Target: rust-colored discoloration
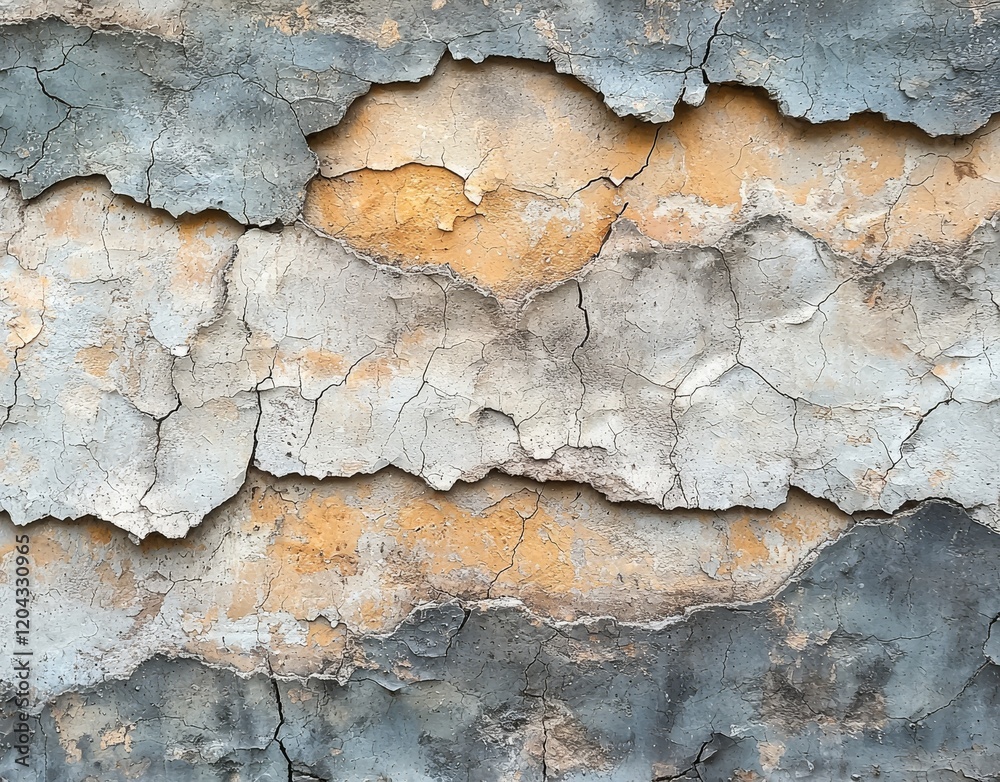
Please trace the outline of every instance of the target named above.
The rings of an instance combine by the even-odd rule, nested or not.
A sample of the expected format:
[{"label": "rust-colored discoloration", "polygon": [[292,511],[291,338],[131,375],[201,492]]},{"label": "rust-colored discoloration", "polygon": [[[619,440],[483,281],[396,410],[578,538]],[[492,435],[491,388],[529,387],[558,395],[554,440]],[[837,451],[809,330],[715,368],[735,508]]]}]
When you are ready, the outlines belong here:
[{"label": "rust-colored discoloration", "polygon": [[404,267],[445,266],[503,298],[516,298],[574,275],[598,252],[609,227],[624,205],[616,186],[643,168],[657,132],[654,126],[616,116],[601,103],[599,97],[576,81],[539,64],[497,59],[479,65],[445,59],[433,77],[421,83],[378,86],[355,104],[338,127],[310,140],[320,159],[322,177],[311,184],[305,208],[306,221],[323,232],[343,238],[362,252]]},{"label": "rust-colored discoloration", "polygon": [[473,513],[448,499],[446,494],[432,493],[428,498],[415,498],[400,509],[390,533],[400,544],[392,559],[400,571],[415,581],[428,579],[442,592],[482,591],[491,582],[490,575],[500,573],[510,563],[510,555],[520,538],[524,520],[532,511],[525,506],[533,504],[537,495],[527,490],[505,497],[482,513]]},{"label": "rust-colored discoloration", "polygon": [[432,77],[415,84],[375,85],[365,97],[355,102],[339,126],[309,139],[320,160],[321,174],[328,179],[364,169],[387,171],[412,163],[445,168],[460,177],[460,185],[472,203],[502,187],[564,200],[599,177],[618,183],[640,170],[650,152],[657,127],[631,118],[622,119],[609,110],[595,93],[571,77],[556,73],[552,66],[495,57],[481,64],[444,58]]},{"label": "rust-colored discoloration", "polygon": [[[1000,162],[995,121],[966,139],[931,138],[914,127],[864,114],[847,121],[815,125],[780,115],[774,102],[761,92],[729,87],[710,88],[705,104],[699,108],[679,107],[675,121],[662,126],[648,167],[632,181],[623,185],[623,198],[630,204],[624,215],[636,221],[649,236],[660,241],[711,244],[733,229],[733,225],[763,214],[780,214],[837,249],[874,262],[886,251],[905,251],[923,243],[955,244],[966,240],[985,217],[1000,208]],[[943,215],[942,219],[928,220],[927,215]],[[978,209],[964,208],[974,202]]]},{"label": "rust-colored discoloration", "polygon": [[125,753],[131,752],[132,746],[132,739],[129,732],[132,725],[123,725],[116,728],[112,728],[105,731],[100,735],[100,745],[102,750],[115,746],[123,746]]},{"label": "rust-colored discoloration", "polygon": [[[113,535],[111,526],[92,519],[77,522],[83,529],[84,527],[94,546],[106,546],[111,543]],[[149,535],[142,543],[154,539],[154,535]]]},{"label": "rust-colored discoloration", "polygon": [[312,15],[312,10],[309,5],[309,0],[304,0],[301,4],[292,11],[276,14],[267,17],[263,20],[267,26],[280,30],[284,35],[291,36],[316,29],[316,25]]},{"label": "rust-colored discoloration", "polygon": [[819,506],[802,494],[792,493],[786,503],[778,510],[773,512],[731,510],[720,513],[725,522],[728,557],[720,566],[720,573],[730,575],[740,570],[758,570],[762,572],[784,561],[782,552],[805,548],[811,549],[823,541],[825,536],[816,534],[825,527],[836,525],[838,513],[831,507]]},{"label": "rust-colored discoloration", "polygon": [[786,503],[773,512],[734,510],[720,512],[692,511],[667,514],[676,524],[682,516],[686,524],[669,535],[651,525],[657,522],[629,519],[629,505],[600,509],[607,519],[600,524],[592,513],[575,508],[570,486],[547,486],[538,512],[526,520],[524,534],[511,567],[499,576],[491,594],[516,596],[549,615],[572,621],[582,613],[600,614],[601,605],[614,605],[616,614],[636,618],[670,614],[686,603],[696,603],[714,593],[721,600],[740,599],[741,587],[778,572],[790,573],[811,549],[847,527],[848,518],[831,506],[793,492]]},{"label": "rust-colored discoloration", "polygon": [[[448,62],[426,83],[378,87],[355,104],[342,126],[313,138],[324,176],[311,185],[305,211],[307,221],[324,232],[338,235],[363,252],[405,267],[444,266],[507,299],[576,275],[599,248],[609,225],[620,212],[651,238],[664,243],[715,246],[740,226],[765,215],[780,215],[833,248],[869,264],[932,244],[951,247],[964,243],[987,216],[1000,209],[1000,144],[996,121],[966,138],[931,138],[914,127],[866,114],[820,126],[782,116],[763,92],[731,87],[712,87],[702,107],[680,107],[674,120],[656,128],[616,117],[581,93],[581,86],[538,65],[499,61],[478,66]],[[516,97],[487,102],[482,96],[509,92],[499,87],[517,83]],[[505,111],[509,100],[516,101],[518,112]]]},{"label": "rust-colored discoloration", "polygon": [[[390,631],[419,604],[448,598],[516,597],[541,616],[565,620],[609,613],[624,621],[648,621],[679,613],[693,605],[759,598],[775,590],[818,545],[843,533],[851,519],[827,504],[796,493],[777,511],[661,511],[644,506],[610,503],[593,490],[573,484],[544,484],[497,476],[444,493],[431,490],[418,479],[392,470],[350,479],[273,478],[253,472],[241,492],[183,540],[149,536],[136,547],[121,530],[93,521],[68,526],[56,521],[37,523],[31,529],[34,564],[49,593],[78,596],[80,617],[100,604],[108,631],[95,637],[91,626],[80,627],[96,656],[129,647],[163,650],[166,638],[171,653],[197,655],[210,662],[246,671],[269,665],[278,673],[332,672],[356,653],[351,642],[358,634]],[[16,528],[7,520],[0,530],[0,549],[10,558]],[[77,588],[82,563],[87,563],[88,590]]]},{"label": "rust-colored discoloration", "polygon": [[86,373],[97,378],[105,378],[112,364],[116,358],[116,352],[104,346],[92,346],[78,350],[75,359]]},{"label": "rust-colored discoloration", "polygon": [[342,498],[335,496],[309,496],[295,508],[295,512],[284,514],[271,552],[275,560],[285,563],[299,574],[306,575],[332,569],[344,576],[356,575],[358,564],[358,545],[366,520],[361,510],[344,502]]},{"label": "rust-colored discoloration", "polygon": [[177,243],[176,260],[172,267],[174,276],[172,289],[182,290],[195,289],[212,286],[216,281],[220,268],[218,254],[219,242],[235,242],[242,231],[241,227],[221,212],[204,212],[196,215],[182,215],[177,221]]},{"label": "rust-colored discoloration", "polygon": [[575,275],[596,255],[610,226],[622,208],[613,186],[600,180],[566,199],[535,195],[503,185],[483,195],[478,205],[471,202],[463,192],[462,179],[443,168],[411,164],[389,171],[362,170],[334,179],[317,179],[311,184],[305,210],[305,221],[326,234],[342,238],[363,253],[404,268],[445,267],[503,298],[515,298]]},{"label": "rust-colored discoloration", "polygon": [[52,714],[56,727],[57,740],[65,755],[67,764],[76,764],[82,760],[82,754],[79,744],[79,740],[72,737],[81,736],[82,732],[76,729],[74,723],[83,718],[84,700],[79,693],[69,693],[60,703],[53,707]]}]

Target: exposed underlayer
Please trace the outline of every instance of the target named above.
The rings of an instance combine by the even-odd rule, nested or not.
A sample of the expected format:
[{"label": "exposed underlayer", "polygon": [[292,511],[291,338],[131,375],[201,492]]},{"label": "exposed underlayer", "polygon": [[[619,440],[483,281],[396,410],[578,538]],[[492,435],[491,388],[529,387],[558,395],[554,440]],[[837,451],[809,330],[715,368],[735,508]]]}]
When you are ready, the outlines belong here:
[{"label": "exposed underlayer", "polygon": [[[772,597],[752,603],[701,608],[667,622],[631,623],[604,616],[560,623],[511,598],[456,599],[420,606],[389,634],[349,631],[346,626],[286,621],[277,639],[266,599],[256,607],[261,644],[271,646],[270,672],[239,676],[212,655],[171,648],[133,652],[134,673],[108,681],[64,683],[32,723],[45,742],[43,778],[64,780],[195,779],[319,780],[404,779],[408,780],[677,779],[703,780],[820,779],[938,780],[991,779],[1000,760],[995,708],[1000,682],[998,649],[991,629],[1000,609],[997,561],[1000,539],[954,506],[933,502],[886,522],[857,525],[819,553],[814,563]],[[107,565],[170,560],[167,548],[118,554]],[[291,647],[312,653],[312,677],[289,669]],[[208,623],[225,624],[223,596],[218,619],[183,615],[196,633]],[[155,624],[165,600],[138,616],[136,625]],[[164,573],[159,591],[169,599],[182,580]],[[108,619],[112,612],[90,609],[95,618]],[[17,774],[9,752],[4,773]],[[253,634],[252,621],[234,635]],[[242,543],[247,529],[231,532]],[[90,526],[82,536],[108,529]]]},{"label": "exposed underlayer", "polygon": [[0,780],[571,781],[854,780],[941,782],[996,779],[1000,761],[1000,569],[1000,145],[1000,4],[905,0],[896,4],[729,0],[670,3],[424,0],[408,4],[197,0],[163,4],[8,0],[0,9],[0,430]]},{"label": "exposed underlayer", "polygon": [[959,256],[926,250],[867,268],[777,217],[756,219],[713,246],[667,245],[644,236],[632,221],[620,217],[585,270],[518,304],[488,295],[444,274],[404,274],[371,263],[301,224],[276,231],[245,230],[217,214],[176,220],[110,195],[99,183],[81,180],[23,205],[9,189],[2,305],[11,326],[0,371],[0,397],[7,410],[0,428],[0,502],[18,523],[40,518],[95,515],[143,537],[152,530],[178,537],[239,490],[250,463],[276,475],[347,476],[397,466],[441,490],[495,471],[587,483],[615,500],[635,500],[663,507],[776,507],[794,485],[845,510],[893,510],[931,496],[953,499],[994,524],[1000,490],[988,456],[1000,449],[997,405],[1000,377],[992,369],[1000,323],[995,297],[1000,271],[996,229],[987,221],[975,231]]},{"label": "exposed underlayer", "polygon": [[[130,674],[139,662],[160,652],[192,656],[246,673],[272,671],[279,675],[348,675],[353,667],[352,649],[364,635],[392,632],[419,605],[444,601],[519,600],[536,616],[562,622],[606,614],[624,622],[654,622],[700,605],[749,601],[773,594],[815,550],[852,527],[852,518],[798,492],[776,511],[663,511],[633,504],[615,505],[585,486],[496,477],[437,493],[414,478],[390,469],[370,477],[318,481],[253,474],[240,492],[183,540],[149,536],[138,546],[109,524],[95,520],[68,525],[54,520],[30,525],[38,596],[35,609],[43,632],[52,633],[53,647],[40,653],[34,687],[46,697]],[[20,529],[5,522],[0,553],[13,554]],[[13,618],[1,616],[0,628],[13,633]],[[0,668],[9,677],[11,660],[2,660]]]},{"label": "exposed underlayer", "polygon": [[202,0],[163,4],[10,0],[0,9],[4,42],[0,70],[0,175],[18,178],[29,197],[66,178],[96,173],[107,175],[116,191],[177,214],[219,208],[249,224],[294,220],[315,165],[304,136],[337,125],[349,105],[373,84],[418,80],[432,74],[443,55],[479,62],[498,55],[551,63],[602,95],[612,111],[656,122],[671,120],[677,101],[700,105],[708,84],[735,83],[766,88],[788,115],[822,123],[869,111],[914,124],[932,134],[971,133],[1000,108],[996,4],[974,0],[966,6],[947,0],[903,0],[888,6],[879,3],[781,0],[701,0],[689,3],[605,1],[551,5],[542,0],[474,2],[435,0],[412,4],[306,2]]}]

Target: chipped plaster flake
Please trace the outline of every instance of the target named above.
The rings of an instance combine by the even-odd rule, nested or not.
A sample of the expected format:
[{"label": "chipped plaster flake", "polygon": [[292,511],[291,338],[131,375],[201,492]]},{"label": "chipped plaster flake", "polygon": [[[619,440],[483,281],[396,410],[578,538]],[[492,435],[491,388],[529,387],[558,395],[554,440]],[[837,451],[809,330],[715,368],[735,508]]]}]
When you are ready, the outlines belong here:
[{"label": "chipped plaster flake", "polygon": [[[319,3],[0,0],[0,286],[0,520],[0,598],[13,607],[15,539],[31,521],[31,722],[45,742],[34,763],[46,779],[140,779],[688,780],[988,778],[996,769],[1000,592],[995,564],[1000,524],[1000,297],[999,5],[905,0],[898,4],[727,0],[567,3],[522,0]],[[0,689],[9,695],[17,674],[10,656],[0,660]],[[2,751],[0,777],[18,777],[13,752]],[[0,636],[13,638],[15,613],[0,611]]]},{"label": "chipped plaster flake", "polygon": [[[912,123],[933,135],[969,133],[983,126],[998,109],[996,7],[962,8],[941,0],[900,8],[775,0],[762,4],[652,3],[637,7],[612,1],[547,8],[539,2],[404,5],[387,12],[379,2],[327,7],[266,1],[237,7],[225,0],[186,2],[182,14],[137,3],[72,5],[15,1],[0,8],[0,37],[0,175],[17,179],[29,197],[67,178],[91,174],[106,175],[115,191],[178,214],[216,208],[247,224],[290,222],[297,216],[317,163],[305,137],[338,124],[353,101],[375,84],[417,81],[432,74],[444,55],[475,62],[502,57],[549,62],[600,95],[612,111],[660,123],[672,119],[679,98],[700,105],[709,82],[765,86],[787,114],[819,122],[870,112]],[[466,191],[474,201],[511,171],[535,154],[531,144],[508,156],[482,145],[502,124],[490,131],[463,139],[447,153],[438,140],[416,150],[470,178]],[[459,115],[483,108],[512,117],[514,127],[531,115],[517,89],[483,90],[471,97],[456,83]],[[541,111],[554,134],[564,109],[590,102],[580,89]],[[433,134],[446,129],[433,115],[422,127]],[[414,113],[431,95],[406,102],[403,111]],[[353,155],[323,156],[334,170]],[[610,177],[621,177],[621,161],[608,160]],[[448,65],[446,79],[455,79],[465,66]],[[412,139],[392,139],[398,153],[413,143]],[[569,184],[542,182],[534,186],[559,190]],[[647,133],[632,124],[626,135]],[[618,155],[612,143],[603,157]]]},{"label": "chipped plaster flake", "polygon": [[[995,66],[1000,50],[995,34],[996,19],[976,8],[940,1],[905,0],[894,5],[853,3],[847,5],[829,0],[801,4],[792,0],[737,0],[722,18],[704,66],[708,80],[764,87],[778,100],[784,113],[818,122],[846,119],[855,113],[873,111],[890,119],[911,122],[935,135],[968,133],[980,127],[996,110]],[[990,93],[993,98],[983,103],[971,96]]]},{"label": "chipped plaster flake", "polygon": [[600,102],[600,98],[571,79],[543,68],[512,60],[493,60],[479,65],[445,59],[425,84],[377,86],[355,104],[338,127],[311,139],[323,177],[332,178],[360,169],[391,170],[409,163],[443,167],[462,178],[467,198],[478,205],[485,194],[504,186],[551,198],[566,199],[600,177],[617,184],[641,170],[657,132],[654,125],[617,117]]},{"label": "chipped plaster flake", "polygon": [[[969,281],[963,287],[936,277],[929,265],[900,262],[871,278],[859,279],[814,241],[773,220],[736,235],[722,251],[654,249],[641,235],[620,223],[598,259],[578,281],[563,284],[516,310],[504,310],[488,298],[439,278],[374,271],[330,242],[294,228],[277,235],[250,231],[241,239],[223,321],[246,313],[244,327],[229,329],[229,348],[203,334],[188,360],[197,367],[203,350],[234,355],[251,346],[244,388],[262,387],[256,464],[276,474],[345,475],[396,465],[442,489],[495,468],[543,479],[559,477],[589,482],[615,499],[637,499],[669,507],[775,506],[791,485],[805,485],[848,509],[893,509],[914,496],[912,488],[895,488],[901,450],[925,415],[949,398],[978,421],[987,408],[970,406],[963,399],[995,398],[993,375],[974,352],[953,349],[974,333],[989,333],[999,325],[989,289]],[[996,492],[966,471],[956,481],[972,480],[978,504],[996,505]],[[945,378],[962,371],[962,398],[954,396]],[[222,386],[202,390],[211,396],[232,392],[230,374]],[[299,260],[324,257],[320,269]]]},{"label": "chipped plaster flake", "polygon": [[[796,485],[847,510],[892,509],[925,497],[950,497],[993,519],[1000,492],[984,469],[970,467],[989,449],[998,385],[991,358],[1000,320],[994,298],[999,266],[993,228],[983,225],[965,259],[903,259],[866,271],[780,219],[758,220],[711,248],[663,246],[625,220],[616,221],[597,258],[581,272],[524,302],[498,299],[465,285],[457,275],[407,274],[359,258],[341,244],[297,225],[274,232],[242,228],[218,214],[173,220],[81,180],[24,205],[8,190],[3,308],[10,329],[3,352],[2,503],[18,523],[48,516],[97,515],[143,537],[152,530],[178,537],[238,490],[250,462],[275,475],[348,476],[397,466],[440,490],[500,470],[541,480],[566,479],[587,483],[616,500],[637,500],[665,507],[776,507]],[[975,449],[963,447],[963,433],[976,430]]]},{"label": "chipped plaster flake", "polygon": [[305,221],[319,233],[343,239],[364,255],[407,269],[449,270],[485,291],[507,299],[522,299],[541,288],[553,285],[578,273],[598,252],[604,237],[624,206],[616,190],[601,180],[564,199],[539,196],[504,186],[488,193],[475,205],[462,192],[461,179],[442,168],[409,164],[384,173],[367,169],[332,180],[316,180],[310,187],[304,215]]},{"label": "chipped plaster flake", "polygon": [[[174,415],[189,417],[193,411],[178,411],[178,395],[170,378],[176,354],[185,352],[200,328],[215,318],[225,293],[221,273],[232,257],[237,230],[226,221],[187,218],[179,223],[147,210],[139,210],[88,181],[65,186],[16,212],[4,261],[4,306],[11,329],[7,342],[4,400],[7,414],[0,435],[3,457],[2,504],[21,522],[50,515],[65,518],[93,514],[144,535],[155,517],[154,527],[180,535],[240,485],[252,444],[252,424],[216,454],[206,453],[207,497],[179,523],[168,519],[160,508],[143,504],[161,465],[169,470]],[[184,458],[190,457],[202,438],[189,438]],[[237,461],[227,468],[216,467],[224,456]],[[228,397],[218,403],[227,408],[240,403]]]}]

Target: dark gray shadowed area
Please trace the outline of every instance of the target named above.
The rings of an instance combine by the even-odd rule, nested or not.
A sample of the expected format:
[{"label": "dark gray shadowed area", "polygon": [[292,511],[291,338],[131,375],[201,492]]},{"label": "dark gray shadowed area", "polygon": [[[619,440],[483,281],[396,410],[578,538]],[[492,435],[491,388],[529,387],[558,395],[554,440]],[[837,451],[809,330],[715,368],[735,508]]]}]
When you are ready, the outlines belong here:
[{"label": "dark gray shadowed area", "polygon": [[418,80],[431,74],[444,54],[476,61],[498,55],[549,62],[596,90],[615,112],[659,122],[671,119],[677,102],[701,103],[708,83],[730,82],[765,87],[787,113],[820,122],[869,111],[913,123],[932,134],[966,133],[980,127],[1000,106],[1000,69],[994,67],[1000,50],[1000,6],[988,3],[967,9],[947,0],[905,0],[901,3],[843,2],[739,1],[723,13],[714,3],[513,1],[392,4],[368,0],[358,3],[317,3],[311,12],[324,23],[292,29],[271,22],[291,9],[277,3],[192,3],[184,10],[184,36],[178,41],[112,28],[95,31],[50,18],[0,27],[0,176],[17,179],[29,199],[56,182],[75,176],[103,174],[115,191],[177,214],[217,208],[248,224],[294,221],[317,166],[305,136],[337,124],[352,101],[375,83]]},{"label": "dark gray shadowed area", "polygon": [[[881,782],[988,780],[1000,769],[1000,674],[992,625],[1000,610],[1000,537],[952,506],[933,502],[878,525],[861,524],[819,553],[817,561],[773,598],[752,605],[711,607],[661,627],[624,626],[609,618],[567,625],[539,621],[514,604],[441,605],[418,610],[393,635],[362,640],[363,663],[344,684],[316,679],[290,683],[257,676],[248,679],[189,660],[153,659],[130,678],[61,697],[45,707],[36,726],[46,751],[38,779],[305,780],[662,780],[877,780]],[[7,748],[0,773],[18,779]],[[106,740],[120,730],[126,725],[129,742]]]}]

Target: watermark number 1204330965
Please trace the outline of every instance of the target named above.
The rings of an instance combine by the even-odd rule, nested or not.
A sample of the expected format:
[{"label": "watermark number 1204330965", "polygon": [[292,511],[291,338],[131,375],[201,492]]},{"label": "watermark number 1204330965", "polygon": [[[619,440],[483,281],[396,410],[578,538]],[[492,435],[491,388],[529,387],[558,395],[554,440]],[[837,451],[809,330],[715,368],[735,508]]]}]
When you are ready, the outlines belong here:
[{"label": "watermark number 1204330965", "polygon": [[17,754],[13,762],[25,768],[30,767],[30,744],[31,732],[29,724],[30,686],[32,652],[30,648],[30,605],[31,593],[30,570],[30,543],[28,534],[16,535],[14,558],[14,645],[12,662],[16,708],[13,735],[13,748]]}]

